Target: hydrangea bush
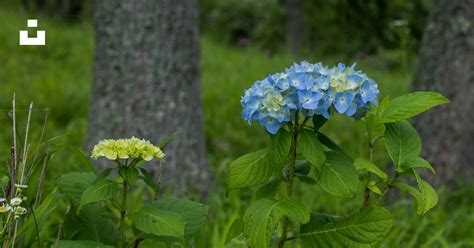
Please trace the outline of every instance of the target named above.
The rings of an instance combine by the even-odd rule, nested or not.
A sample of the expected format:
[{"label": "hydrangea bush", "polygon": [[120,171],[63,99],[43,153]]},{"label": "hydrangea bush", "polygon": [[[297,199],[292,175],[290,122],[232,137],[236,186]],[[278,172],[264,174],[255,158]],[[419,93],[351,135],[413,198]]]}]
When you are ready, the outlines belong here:
[{"label": "hydrangea bush", "polygon": [[[355,64],[349,67],[341,64],[331,68],[319,63],[300,62],[280,73],[276,73],[254,83],[245,93],[241,101],[243,107],[242,118],[250,123],[256,122],[263,126],[271,136],[272,144],[268,148],[242,156],[229,165],[228,190],[255,188],[255,200],[248,208],[243,217],[243,234],[230,243],[244,242],[250,247],[265,248],[271,246],[284,247],[286,242],[294,240],[300,241],[303,247],[368,247],[377,246],[389,231],[393,222],[393,217],[383,206],[383,198],[391,188],[395,188],[413,195],[417,203],[417,213],[422,215],[437,204],[436,192],[419,174],[420,170],[427,169],[435,173],[430,163],[420,157],[421,141],[416,131],[407,120],[431,108],[449,102],[446,98],[435,92],[416,92],[407,94],[391,100],[386,98],[378,104],[379,91],[376,82],[361,71],[355,70]],[[369,154],[363,157],[353,158],[341,147],[319,130],[334,114],[343,114],[365,123]],[[311,206],[306,206],[292,194],[296,178],[310,187],[319,187],[327,193],[337,197],[348,198],[361,197],[360,207],[348,216],[336,216],[330,213],[311,213]],[[385,170],[385,166],[375,164],[372,160],[377,142],[384,142],[387,152],[393,163],[393,169]],[[280,188],[286,189],[282,195]]]},{"label": "hydrangea bush", "polygon": [[[86,245],[104,246],[114,243],[116,247],[138,247],[143,240],[151,240],[155,243],[180,243],[185,245],[198,237],[207,220],[208,207],[200,203],[184,199],[168,197],[158,198],[158,192],[160,188],[160,181],[144,168],[141,164],[155,159],[159,161],[159,167],[157,177],[161,179],[162,163],[165,157],[162,147],[172,138],[167,139],[156,146],[149,141],[133,137],[129,139],[109,139],[101,141],[93,148],[91,156],[94,159],[106,159],[112,162],[112,166],[99,173],[83,172],[78,172],[67,174],[62,177],[63,185],[62,189],[69,200],[73,210],[68,217],[69,221],[64,225],[76,225],[75,221],[82,220],[99,232],[108,234],[101,237],[100,243],[89,241],[64,240],[60,243],[66,247],[91,247]],[[150,202],[143,204],[143,190],[138,190],[144,186],[137,183],[140,179],[151,189]],[[108,207],[106,212],[101,208],[105,203]],[[80,232],[88,232],[83,230],[79,232],[78,236],[85,235]],[[107,179],[117,174],[114,180]],[[130,197],[136,196],[130,201]],[[74,230],[78,228],[70,226]],[[116,216],[117,222],[113,221]],[[93,168],[91,163],[89,168]]]}]

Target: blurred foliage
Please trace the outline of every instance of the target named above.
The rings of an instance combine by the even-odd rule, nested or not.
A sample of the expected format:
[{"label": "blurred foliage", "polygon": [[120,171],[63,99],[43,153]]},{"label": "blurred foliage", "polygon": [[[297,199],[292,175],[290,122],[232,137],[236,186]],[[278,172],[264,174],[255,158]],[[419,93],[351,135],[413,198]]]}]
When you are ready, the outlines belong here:
[{"label": "blurred foliage", "polygon": [[15,7],[20,5],[30,14],[46,14],[51,17],[69,21],[80,21],[81,19],[89,17],[91,13],[93,0],[4,0],[2,4],[10,5]]},{"label": "blurred foliage", "polygon": [[209,32],[219,39],[242,46],[246,46],[250,43],[254,43],[264,48],[274,50],[280,48],[284,39],[284,9],[277,2],[277,0],[262,0],[258,1],[250,0],[201,0],[202,10],[202,27],[205,32]]},{"label": "blurred foliage", "polygon": [[[300,37],[307,50],[312,52],[315,48],[329,54],[342,51],[348,55],[374,53],[381,49],[401,48],[415,53],[419,48],[422,33],[430,5],[431,0],[395,0],[391,1],[379,0],[301,0],[301,6],[304,19],[304,37]],[[284,0],[265,0],[261,1],[243,0],[201,0],[202,8],[202,27],[205,33],[209,33],[220,40],[222,39],[232,44],[243,45],[254,43],[265,49],[275,50],[283,47],[285,34],[286,8]]]},{"label": "blurred foliage", "polygon": [[[202,95],[205,118],[208,155],[215,182],[208,203],[211,207],[208,227],[201,247],[221,247],[241,232],[242,224],[239,218],[252,199],[250,192],[234,192],[227,196],[224,182],[227,175],[227,165],[236,157],[265,146],[269,141],[264,134],[264,130],[257,125],[248,126],[241,118],[240,99],[244,91],[256,80],[287,67],[294,61],[305,59],[312,62],[321,61],[331,66],[339,61],[347,63],[358,62],[358,66],[379,83],[382,96],[394,97],[404,93],[410,88],[411,76],[413,68],[413,58],[406,56],[405,49],[380,49],[376,55],[348,56],[347,51],[334,45],[334,52],[319,49],[296,59],[283,53],[276,53],[271,57],[256,43],[242,48],[216,42],[215,36],[208,33],[201,39],[202,53]],[[22,8],[0,8],[0,59],[2,66],[0,73],[0,110],[10,110],[12,93],[17,92],[18,108],[26,109],[30,100],[35,102],[35,108],[42,109],[48,107],[50,111],[46,140],[55,138],[48,146],[57,153],[48,166],[45,196],[58,185],[61,174],[81,170],[81,161],[71,153],[67,145],[81,147],[86,130],[87,110],[90,85],[92,81],[93,45],[93,29],[91,23],[85,20],[79,20],[73,23],[41,14],[39,26],[48,30],[48,44],[44,47],[18,47],[18,28],[27,26],[25,20],[29,13]],[[416,217],[411,200],[403,201],[390,209],[397,217],[397,222],[382,247],[474,247],[474,202],[474,188],[466,187],[455,193],[440,192],[440,204],[423,217]],[[343,116],[337,116],[335,121],[329,121],[322,131],[340,144],[354,157],[367,153],[364,126]],[[361,198],[342,200],[329,196],[316,186],[310,190],[297,189],[295,193],[316,211],[341,215],[349,213],[354,206],[360,206]],[[11,142],[11,124],[6,111],[0,111],[0,160],[3,164],[9,157]],[[65,214],[58,209],[49,214],[48,222],[42,226],[42,237],[54,237]],[[35,112],[33,116],[32,141],[40,134],[44,114]],[[23,112],[19,114],[19,122],[24,123],[27,114]],[[376,157],[377,164],[383,164],[387,157]],[[216,5],[223,1],[202,0]],[[324,32],[333,32],[327,22]],[[207,7],[202,5],[203,12],[209,13]],[[58,195],[58,202],[64,201],[64,197]],[[131,199],[141,199],[140,194]],[[283,42],[274,38],[274,43]],[[5,174],[6,166],[0,172]]]}]

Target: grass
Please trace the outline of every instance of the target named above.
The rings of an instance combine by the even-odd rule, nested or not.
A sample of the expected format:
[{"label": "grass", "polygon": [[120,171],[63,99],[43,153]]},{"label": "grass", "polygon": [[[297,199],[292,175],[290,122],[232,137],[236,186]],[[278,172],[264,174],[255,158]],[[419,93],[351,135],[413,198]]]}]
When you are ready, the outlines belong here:
[{"label": "grass", "polygon": [[[40,16],[40,26],[48,31],[47,47],[18,47],[18,29],[26,25],[26,13],[18,9],[8,8],[0,10],[0,59],[2,66],[0,73],[0,110],[10,109],[12,93],[16,92],[20,108],[26,109],[30,100],[35,102],[36,108],[50,108],[50,117],[48,127],[48,138],[59,137],[54,148],[60,152],[48,168],[48,178],[55,178],[67,171],[79,170],[78,162],[64,151],[64,143],[80,147],[85,133],[89,91],[92,78],[93,44],[93,28],[89,22],[68,23]],[[277,54],[271,57],[253,47],[227,47],[206,36],[201,39],[202,53],[202,97],[205,116],[205,130],[207,138],[207,148],[215,180],[215,185],[209,200],[211,211],[207,238],[213,247],[220,247],[241,232],[242,223],[239,218],[251,200],[250,193],[235,192],[226,197],[225,186],[226,168],[230,161],[243,154],[264,147],[269,141],[263,129],[257,125],[249,126],[240,118],[240,96],[254,81],[274,72],[280,71],[296,60],[321,61],[327,65],[342,61],[351,64],[354,60],[341,56],[321,57],[317,51],[303,58],[296,58],[283,54]],[[472,188],[452,193],[441,193],[439,205],[422,218],[416,217],[412,200],[403,200],[389,207],[396,217],[396,222],[383,247],[472,247],[474,243],[474,193]],[[411,79],[410,63],[401,63],[403,57],[399,52],[387,51],[375,56],[357,60],[359,67],[378,82],[383,96],[394,97],[408,91]],[[343,146],[354,157],[367,155],[366,142],[362,125],[339,115],[329,122],[323,131]],[[360,204],[360,198],[344,200],[332,198],[316,187],[310,191],[297,188],[297,193],[314,211],[329,212],[335,214],[346,214]],[[8,112],[2,111],[0,115],[0,161],[8,160],[11,140]],[[42,112],[35,112],[33,119],[33,135],[39,134],[43,118]],[[46,188],[51,191],[57,182],[49,179]],[[380,156],[375,159],[380,164],[386,163],[386,157]],[[24,120],[27,114],[19,113],[20,121]]]}]

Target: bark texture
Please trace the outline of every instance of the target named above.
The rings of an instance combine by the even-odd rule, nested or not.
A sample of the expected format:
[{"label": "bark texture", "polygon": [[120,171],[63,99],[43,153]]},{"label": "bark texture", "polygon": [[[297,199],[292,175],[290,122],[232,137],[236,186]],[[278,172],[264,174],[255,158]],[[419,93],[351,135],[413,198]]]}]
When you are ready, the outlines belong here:
[{"label": "bark texture", "polygon": [[[176,194],[196,193],[204,197],[210,183],[210,173],[208,168],[205,150],[205,140],[203,128],[203,116],[200,97],[199,38],[199,0],[101,0],[95,2],[94,16],[95,28],[95,57],[93,86],[90,101],[88,135],[86,145],[88,150],[101,139],[137,136],[148,139],[155,143],[178,131],[176,138],[169,143],[165,150],[167,157],[163,169],[164,186],[171,186]],[[153,169],[155,177],[159,177],[159,167],[156,163],[146,167]]]},{"label": "bark texture", "polygon": [[286,0],[286,41],[287,49],[291,54],[295,55],[299,53],[302,45],[303,35],[304,31],[302,3],[301,0]]},{"label": "bark texture", "polygon": [[449,99],[450,103],[421,116],[415,120],[424,144],[423,152],[433,164],[437,170],[436,183],[446,183],[453,186],[460,181],[469,182],[474,175],[474,149],[472,144],[474,137],[474,0],[434,0],[430,16],[423,37],[419,63],[415,79],[414,87],[418,90],[432,90],[440,92]]}]

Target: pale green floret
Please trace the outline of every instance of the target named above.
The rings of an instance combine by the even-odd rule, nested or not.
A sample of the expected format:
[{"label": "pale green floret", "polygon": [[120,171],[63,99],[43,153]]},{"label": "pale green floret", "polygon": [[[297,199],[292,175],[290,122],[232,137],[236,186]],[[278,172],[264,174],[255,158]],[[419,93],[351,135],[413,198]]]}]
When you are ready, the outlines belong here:
[{"label": "pale green floret", "polygon": [[91,158],[96,159],[104,157],[110,160],[125,159],[131,158],[134,159],[142,159],[146,161],[150,161],[154,158],[161,159],[165,156],[161,149],[155,146],[148,141],[133,137],[129,139],[108,140],[104,140],[98,143],[93,149]]},{"label": "pale green floret", "polygon": [[262,102],[263,107],[267,109],[268,111],[272,111],[275,112],[281,110],[282,108],[285,104],[286,103],[282,95],[278,92],[273,92],[271,93],[266,95],[266,100]]}]

